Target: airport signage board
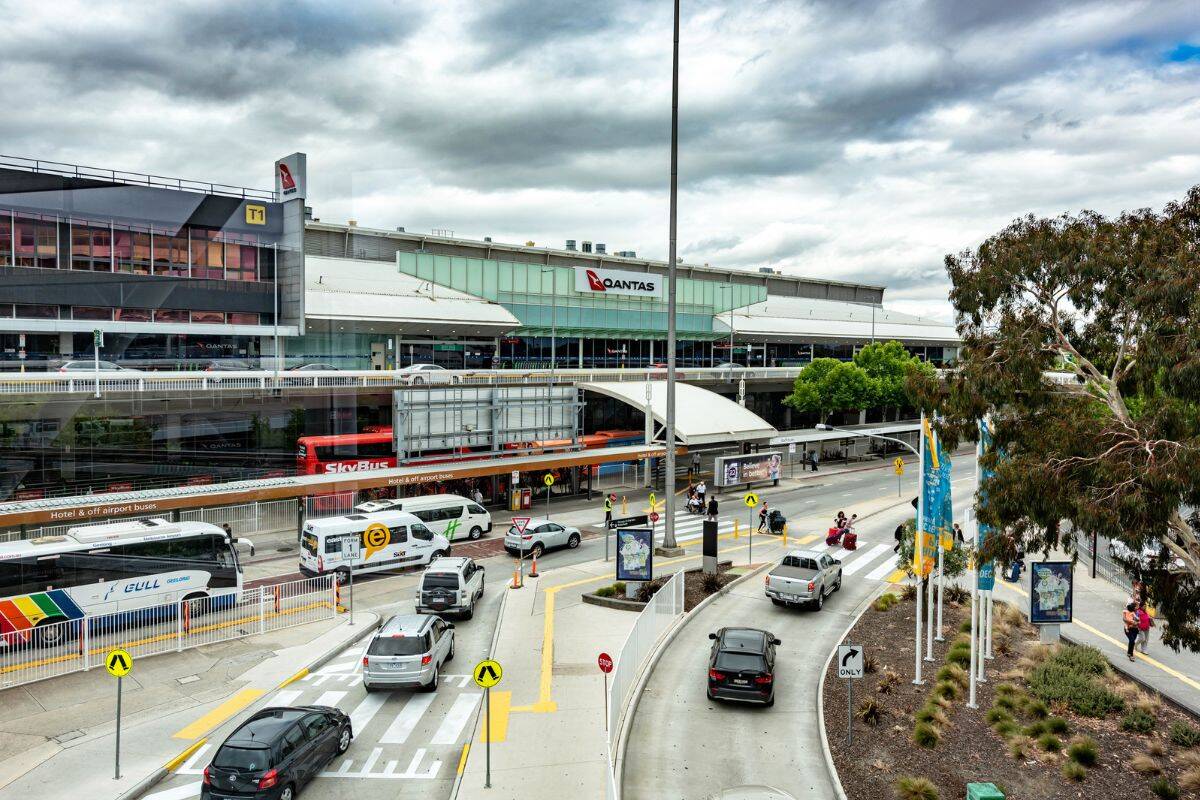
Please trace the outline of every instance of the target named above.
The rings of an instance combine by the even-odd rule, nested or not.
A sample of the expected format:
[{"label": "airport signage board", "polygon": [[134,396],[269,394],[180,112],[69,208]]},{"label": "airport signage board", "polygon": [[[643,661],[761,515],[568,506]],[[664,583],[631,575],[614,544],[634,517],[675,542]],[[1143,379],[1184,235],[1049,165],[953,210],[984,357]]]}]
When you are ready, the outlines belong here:
[{"label": "airport signage board", "polygon": [[661,299],[663,295],[664,276],[652,273],[637,272],[603,269],[592,267],[574,267],[575,290],[582,293],[630,296]]},{"label": "airport signage board", "polygon": [[762,452],[757,454],[719,457],[715,460],[714,471],[718,486],[724,487],[761,482],[779,480],[781,476],[782,455],[778,452]]}]

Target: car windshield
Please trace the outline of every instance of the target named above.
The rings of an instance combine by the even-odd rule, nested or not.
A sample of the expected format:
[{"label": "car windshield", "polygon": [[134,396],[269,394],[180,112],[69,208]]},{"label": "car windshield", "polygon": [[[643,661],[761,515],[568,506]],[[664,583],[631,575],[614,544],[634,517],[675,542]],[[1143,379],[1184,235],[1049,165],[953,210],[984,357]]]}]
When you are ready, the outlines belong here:
[{"label": "car windshield", "polygon": [[425,574],[423,582],[423,589],[427,590],[438,588],[458,589],[458,580],[457,575],[449,574]]},{"label": "car windshield", "polygon": [[269,748],[256,748],[229,746],[223,746],[218,751],[212,763],[215,767],[243,772],[255,772],[269,769],[271,760]]},{"label": "car windshield", "polygon": [[429,652],[430,648],[427,636],[380,636],[372,641],[366,654],[381,656],[404,656],[419,655]]},{"label": "car windshield", "polygon": [[736,671],[766,671],[763,656],[750,653],[720,651],[717,658],[716,665],[717,670]]}]

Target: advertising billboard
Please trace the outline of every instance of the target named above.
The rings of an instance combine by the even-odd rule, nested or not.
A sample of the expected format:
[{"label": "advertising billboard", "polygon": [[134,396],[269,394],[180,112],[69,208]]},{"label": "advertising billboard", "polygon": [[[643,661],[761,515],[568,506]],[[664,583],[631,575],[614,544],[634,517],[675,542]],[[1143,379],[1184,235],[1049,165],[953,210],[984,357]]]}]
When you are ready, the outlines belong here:
[{"label": "advertising billboard", "polygon": [[724,487],[768,481],[775,481],[781,479],[782,453],[773,451],[746,455],[719,457],[715,459],[714,472],[718,486]]},{"label": "advertising billboard", "polygon": [[603,294],[654,298],[661,299],[663,294],[664,277],[653,273],[622,271],[589,267],[574,267],[574,287],[576,291],[588,294]]},{"label": "advertising billboard", "polygon": [[616,581],[649,581],[653,579],[653,556],[654,544],[652,529],[624,528],[616,530]]},{"label": "advertising billboard", "polygon": [[1034,624],[1059,624],[1070,623],[1073,618],[1073,578],[1072,563],[1068,561],[1062,562],[1043,562],[1030,564],[1030,621]]}]

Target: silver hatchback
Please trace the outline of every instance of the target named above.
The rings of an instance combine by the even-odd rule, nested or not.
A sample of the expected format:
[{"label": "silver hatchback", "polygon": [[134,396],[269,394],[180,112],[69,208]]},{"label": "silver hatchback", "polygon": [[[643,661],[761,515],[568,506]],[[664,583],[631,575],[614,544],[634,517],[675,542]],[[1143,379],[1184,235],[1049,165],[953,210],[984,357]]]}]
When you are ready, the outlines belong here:
[{"label": "silver hatchback", "polygon": [[441,665],[453,659],[455,650],[454,625],[439,618],[414,614],[394,615],[373,635],[362,661],[364,688],[368,691],[384,688],[420,688],[426,691],[437,691]]}]

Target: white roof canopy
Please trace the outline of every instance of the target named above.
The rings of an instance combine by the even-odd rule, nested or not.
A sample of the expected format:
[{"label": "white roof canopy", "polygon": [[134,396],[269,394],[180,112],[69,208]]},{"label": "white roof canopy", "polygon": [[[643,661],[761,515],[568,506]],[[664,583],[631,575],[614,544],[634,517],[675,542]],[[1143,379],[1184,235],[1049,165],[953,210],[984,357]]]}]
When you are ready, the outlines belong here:
[{"label": "white roof canopy", "polygon": [[[762,418],[726,397],[695,385],[676,382],[676,440],[689,447],[706,444],[767,439],[778,434],[777,430]],[[645,410],[647,384],[650,388],[650,403],[652,416],[659,423],[665,426],[667,385],[665,380],[648,381],[579,383],[581,388],[615,398],[639,409]]]},{"label": "white roof canopy", "polygon": [[[883,341],[894,339],[907,343],[958,345],[960,340],[954,327],[936,320],[919,317],[865,304],[792,297],[769,297],[767,301],[734,311],[732,323],[736,334],[756,340],[776,340],[793,338],[808,341],[857,341],[873,338]],[[729,331],[730,314],[716,314],[714,329]]]}]

